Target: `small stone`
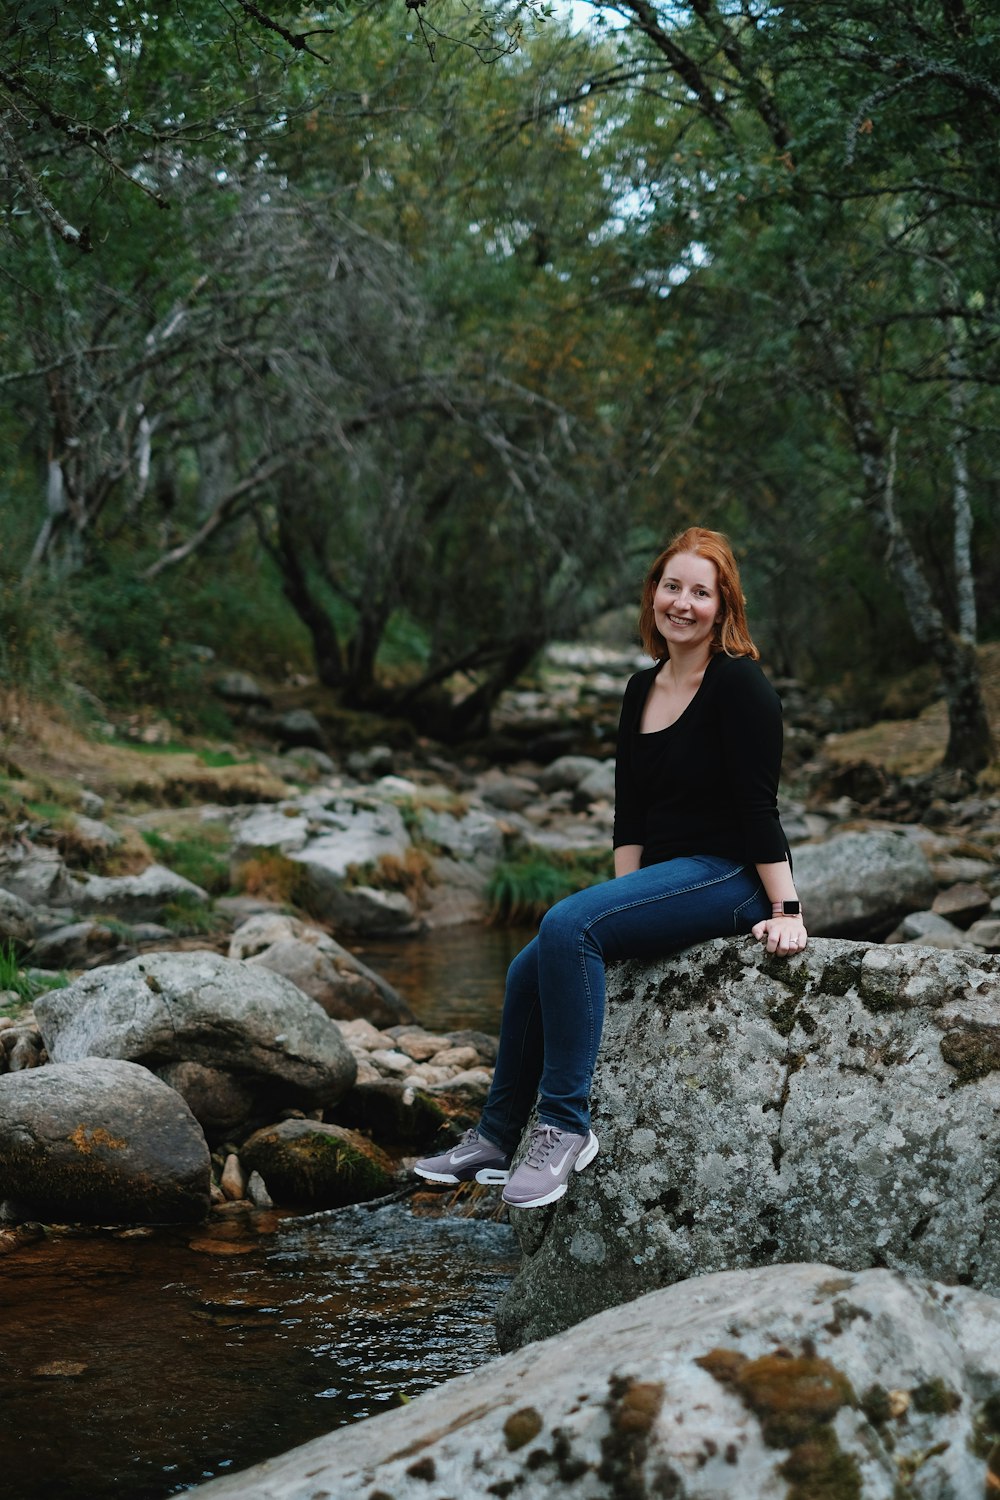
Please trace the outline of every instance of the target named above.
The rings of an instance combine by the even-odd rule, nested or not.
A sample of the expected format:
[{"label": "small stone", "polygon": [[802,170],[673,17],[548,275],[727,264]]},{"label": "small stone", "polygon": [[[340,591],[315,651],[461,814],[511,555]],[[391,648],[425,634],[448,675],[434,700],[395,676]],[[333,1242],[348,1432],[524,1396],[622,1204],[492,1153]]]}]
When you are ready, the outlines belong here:
[{"label": "small stone", "polygon": [[263,1209],[272,1209],[274,1205],[263,1179],[258,1171],[253,1171],[250,1175],[247,1185],[247,1196],[255,1207]]},{"label": "small stone", "polygon": [[991,952],[1000,952],[1000,918],[991,917],[979,920],[970,927],[966,935],[967,940]]},{"label": "small stone", "polygon": [[220,1186],[225,1198],[231,1201],[242,1200],[246,1195],[246,1177],[241,1165],[239,1158],[236,1154],[230,1153],[226,1158],[220,1180]]},{"label": "small stone", "polygon": [[981,885],[959,882],[938,893],[932,904],[932,911],[955,923],[960,927],[966,927],[972,922],[985,915],[990,909],[990,896]]},{"label": "small stone", "polygon": [[379,1049],[370,1053],[370,1062],[384,1075],[402,1075],[408,1073],[412,1067],[412,1059],[401,1051],[383,1049]]},{"label": "small stone", "polygon": [[463,1070],[477,1066],[480,1060],[477,1050],[470,1046],[455,1046],[442,1049],[435,1053],[430,1059],[432,1066],[450,1068],[457,1070]]},{"label": "small stone", "polygon": [[416,1062],[425,1062],[433,1058],[441,1049],[441,1039],[425,1031],[414,1031],[400,1033],[396,1038],[396,1047]]}]

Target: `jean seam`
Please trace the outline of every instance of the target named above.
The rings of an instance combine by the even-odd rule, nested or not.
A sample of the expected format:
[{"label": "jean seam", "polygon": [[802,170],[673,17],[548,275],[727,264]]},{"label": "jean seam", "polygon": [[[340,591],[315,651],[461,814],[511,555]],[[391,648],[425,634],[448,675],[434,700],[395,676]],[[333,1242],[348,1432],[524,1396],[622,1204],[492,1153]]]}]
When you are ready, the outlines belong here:
[{"label": "jean seam", "polygon": [[586,926],[585,931],[589,932],[592,926],[608,917],[643,905],[672,899],[677,896],[704,889],[720,884],[746,871],[746,865],[740,865],[720,876],[656,894],[651,894],[635,900],[621,903],[604,911]]}]

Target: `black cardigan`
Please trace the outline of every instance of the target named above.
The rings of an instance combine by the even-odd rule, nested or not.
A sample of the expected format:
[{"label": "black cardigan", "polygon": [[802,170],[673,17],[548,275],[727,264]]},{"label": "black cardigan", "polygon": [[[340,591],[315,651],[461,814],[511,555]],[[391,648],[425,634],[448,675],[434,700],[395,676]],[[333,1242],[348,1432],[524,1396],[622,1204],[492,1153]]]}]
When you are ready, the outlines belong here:
[{"label": "black cardigan", "polygon": [[781,862],[788,856],[788,845],[778,817],[777,791],[782,751],[781,701],[757,664],[748,657],[729,657],[721,653],[711,656],[700,687],[680,718],[665,729],[642,735],[639,728],[646,699],[661,664],[634,674],[626,687],[620,719],[616,771],[614,845],[642,844],[642,866],[679,856],[713,854],[750,864]]}]

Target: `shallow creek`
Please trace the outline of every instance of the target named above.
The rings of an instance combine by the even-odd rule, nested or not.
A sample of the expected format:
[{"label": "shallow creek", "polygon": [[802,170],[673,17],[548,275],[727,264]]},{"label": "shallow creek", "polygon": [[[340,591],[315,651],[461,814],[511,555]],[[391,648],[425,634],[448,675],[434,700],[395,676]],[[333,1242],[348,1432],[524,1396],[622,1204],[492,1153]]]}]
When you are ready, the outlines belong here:
[{"label": "shallow creek", "polygon": [[[516,1241],[507,1225],[461,1216],[461,1194],[452,1217],[426,1216],[409,1200],[300,1218],[256,1211],[214,1216],[206,1227],[192,1230],[52,1231],[0,1259],[0,1419],[4,1436],[0,1491],[5,1500],[160,1500],[219,1474],[238,1470],[349,1422],[398,1406],[405,1399],[482,1364],[496,1354],[493,1312],[517,1265]],[[422,1024],[437,1031],[468,1027],[497,1033],[505,965],[530,934],[478,927],[448,929],[409,942],[372,944],[360,955],[402,991]]]}]

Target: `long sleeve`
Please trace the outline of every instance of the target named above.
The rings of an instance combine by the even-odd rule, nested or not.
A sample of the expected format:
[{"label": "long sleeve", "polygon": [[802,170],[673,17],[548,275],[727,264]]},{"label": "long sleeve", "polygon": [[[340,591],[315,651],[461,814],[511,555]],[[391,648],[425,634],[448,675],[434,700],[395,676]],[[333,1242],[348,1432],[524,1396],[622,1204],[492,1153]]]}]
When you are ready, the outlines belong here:
[{"label": "long sleeve", "polygon": [[628,682],[623,699],[618,731],[615,777],[615,807],[613,837],[613,847],[643,843],[645,835],[645,814],[634,772],[632,745],[653,672],[648,669],[634,675]]},{"label": "long sleeve", "polygon": [[735,658],[727,670],[717,699],[722,729],[726,778],[737,814],[744,858],[753,864],[783,861],[787,855],[787,843],[779,819],[777,795],[783,749],[783,730],[780,698],[759,668],[748,658]]}]

